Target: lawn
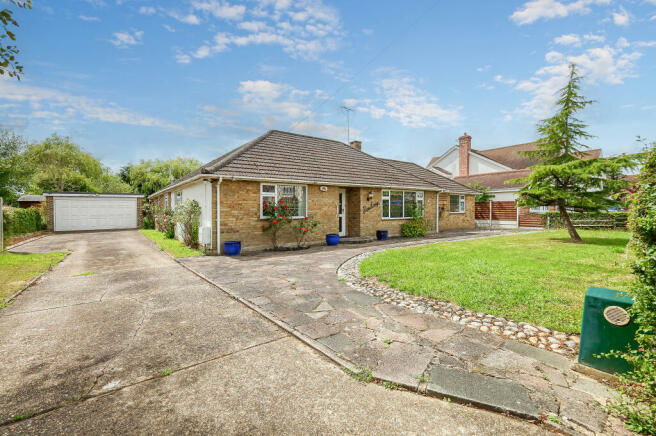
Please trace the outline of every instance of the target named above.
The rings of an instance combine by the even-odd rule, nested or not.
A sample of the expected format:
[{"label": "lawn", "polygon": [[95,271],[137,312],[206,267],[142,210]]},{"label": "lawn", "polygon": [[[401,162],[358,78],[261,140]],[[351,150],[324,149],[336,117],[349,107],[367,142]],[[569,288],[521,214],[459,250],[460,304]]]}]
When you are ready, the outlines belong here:
[{"label": "lawn", "polygon": [[588,287],[593,286],[629,291],[632,279],[626,247],[629,239],[628,231],[582,231],[583,244],[573,244],[565,231],[554,231],[435,244],[392,250],[374,254],[359,265],[363,276],[375,276],[395,288],[417,295],[429,296],[473,310],[515,320],[533,323],[564,332],[580,332],[584,295]]},{"label": "lawn", "polygon": [[0,303],[27,284],[32,278],[48,270],[53,265],[62,260],[68,254],[63,252],[28,254],[4,252],[0,254]]},{"label": "lawn", "polygon": [[139,231],[145,236],[150,239],[162,250],[166,251],[174,257],[177,258],[199,256],[204,255],[201,251],[192,249],[186,246],[181,242],[176,239],[168,239],[163,233],[156,230],[143,229]]}]

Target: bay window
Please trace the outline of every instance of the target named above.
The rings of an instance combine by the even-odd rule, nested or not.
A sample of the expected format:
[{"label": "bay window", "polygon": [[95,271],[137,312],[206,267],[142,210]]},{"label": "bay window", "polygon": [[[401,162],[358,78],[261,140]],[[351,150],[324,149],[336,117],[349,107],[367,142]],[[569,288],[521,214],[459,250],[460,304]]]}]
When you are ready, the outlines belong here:
[{"label": "bay window", "polygon": [[301,218],[307,216],[307,186],[301,185],[279,184],[262,184],[260,195],[260,219],[266,218],[264,214],[264,204],[269,204],[274,205],[282,202],[289,207],[293,218]]},{"label": "bay window", "polygon": [[406,191],[384,190],[382,192],[382,219],[393,219],[412,218],[412,209],[414,205],[420,210],[423,217],[424,203],[424,191]]}]

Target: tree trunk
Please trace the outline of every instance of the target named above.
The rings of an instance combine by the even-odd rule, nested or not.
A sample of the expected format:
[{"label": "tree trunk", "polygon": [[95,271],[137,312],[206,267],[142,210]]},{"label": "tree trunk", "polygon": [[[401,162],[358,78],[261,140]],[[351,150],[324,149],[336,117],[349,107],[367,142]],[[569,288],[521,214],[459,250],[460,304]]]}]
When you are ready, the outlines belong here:
[{"label": "tree trunk", "polygon": [[582,241],[581,237],[580,237],[570,219],[568,212],[567,213],[565,202],[562,200],[557,201],[561,219],[563,223],[567,229],[572,241],[576,243],[581,243]]}]

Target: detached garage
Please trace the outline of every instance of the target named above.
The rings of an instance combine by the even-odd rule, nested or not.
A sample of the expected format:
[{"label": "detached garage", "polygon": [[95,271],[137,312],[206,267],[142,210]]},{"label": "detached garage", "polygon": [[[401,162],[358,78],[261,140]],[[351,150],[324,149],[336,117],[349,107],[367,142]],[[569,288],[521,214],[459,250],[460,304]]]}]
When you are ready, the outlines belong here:
[{"label": "detached garage", "polygon": [[52,231],[78,231],[124,229],[132,229],[141,227],[142,221],[141,211],[143,198],[142,194],[116,194],[94,193],[81,193],[66,192],[62,193],[45,193],[48,215],[48,229]]}]

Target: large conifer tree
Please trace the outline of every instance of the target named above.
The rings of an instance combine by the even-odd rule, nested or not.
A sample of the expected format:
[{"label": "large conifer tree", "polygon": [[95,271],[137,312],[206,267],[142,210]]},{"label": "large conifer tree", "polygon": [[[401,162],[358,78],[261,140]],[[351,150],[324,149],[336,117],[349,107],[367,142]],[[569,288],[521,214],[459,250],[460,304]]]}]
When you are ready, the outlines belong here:
[{"label": "large conifer tree", "polygon": [[512,181],[527,183],[519,192],[518,206],[528,206],[557,205],[563,222],[573,242],[582,242],[569,217],[568,208],[572,208],[591,211],[604,210],[619,203],[618,194],[629,184],[621,178],[624,170],[635,167],[634,158],[626,155],[610,158],[582,159],[588,147],[581,142],[592,137],[586,130],[587,126],[575,115],[593,102],[580,95],[580,78],[574,65],[570,65],[568,84],[558,91],[557,114],[540,122],[537,129],[541,136],[537,143],[537,150],[523,152],[526,156],[541,161],[531,168],[532,172],[528,177]]}]

